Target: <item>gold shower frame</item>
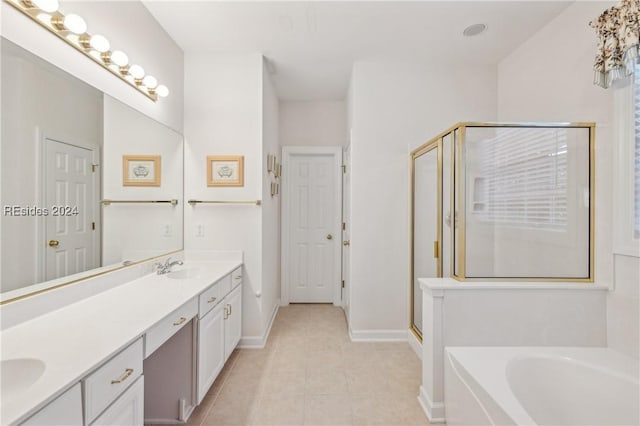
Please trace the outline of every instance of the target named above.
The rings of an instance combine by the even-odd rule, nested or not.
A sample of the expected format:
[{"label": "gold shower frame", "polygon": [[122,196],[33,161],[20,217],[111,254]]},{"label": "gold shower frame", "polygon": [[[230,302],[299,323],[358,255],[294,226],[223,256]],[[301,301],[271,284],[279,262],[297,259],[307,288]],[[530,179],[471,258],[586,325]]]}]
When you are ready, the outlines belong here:
[{"label": "gold shower frame", "polygon": [[[568,282],[593,283],[595,270],[595,122],[459,122],[439,134],[414,150],[410,154],[411,197],[410,214],[410,305],[409,328],[421,343],[423,334],[414,323],[414,269],[415,171],[415,160],[433,149],[438,149],[437,162],[437,172],[438,176],[437,187],[437,241],[438,249],[434,256],[437,260],[437,276],[442,277],[443,266],[442,253],[443,228],[442,224],[443,198],[443,146],[445,137],[451,136],[450,195],[450,208],[452,225],[457,219],[458,231],[456,236],[455,226],[451,226],[451,263],[450,268],[453,278],[459,281],[475,281]],[[477,278],[467,277],[465,268],[466,258],[466,183],[464,167],[454,167],[464,164],[466,129],[478,127],[539,128],[589,128],[589,276],[582,278],[529,277],[505,278]],[[455,189],[457,183],[458,187],[457,195]],[[459,212],[458,219],[455,213]],[[457,274],[455,267],[458,264]]]}]

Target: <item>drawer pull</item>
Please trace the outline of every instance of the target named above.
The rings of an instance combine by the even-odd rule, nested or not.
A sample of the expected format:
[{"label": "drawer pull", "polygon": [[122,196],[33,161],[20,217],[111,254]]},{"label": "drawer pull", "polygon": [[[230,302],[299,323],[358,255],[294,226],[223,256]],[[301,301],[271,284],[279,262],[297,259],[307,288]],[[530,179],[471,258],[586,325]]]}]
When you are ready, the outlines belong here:
[{"label": "drawer pull", "polygon": [[228,304],[230,305],[227,305],[229,309],[229,318],[232,314],[232,305]]},{"label": "drawer pull", "polygon": [[240,275],[233,278],[236,280],[238,280],[242,279],[242,276]]},{"label": "drawer pull", "polygon": [[180,317],[180,319],[172,324],[175,326],[177,326],[182,324],[188,319],[185,317]]},{"label": "drawer pull", "polygon": [[209,303],[214,303],[217,299],[216,297],[212,297],[206,302]]},{"label": "drawer pull", "polygon": [[125,373],[119,379],[111,381],[111,384],[118,384],[123,382],[129,378],[132,374],[134,371],[134,369],[128,368],[125,371]]}]

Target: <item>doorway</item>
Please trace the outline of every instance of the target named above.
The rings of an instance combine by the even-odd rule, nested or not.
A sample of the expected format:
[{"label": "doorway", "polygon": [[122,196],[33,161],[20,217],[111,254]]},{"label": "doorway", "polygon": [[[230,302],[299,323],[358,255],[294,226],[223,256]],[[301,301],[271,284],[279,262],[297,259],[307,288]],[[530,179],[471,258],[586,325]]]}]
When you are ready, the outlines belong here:
[{"label": "doorway", "polygon": [[284,306],[290,303],[332,303],[337,306],[341,306],[341,223],[342,151],[341,147],[291,147],[283,147],[282,202],[282,282],[281,301]]},{"label": "doorway", "polygon": [[44,138],[44,157],[45,169],[43,186],[44,190],[44,205],[48,210],[44,220],[44,280],[50,280],[96,268],[99,264],[98,242],[99,237],[96,228],[97,180],[94,159],[97,155],[95,150],[70,144],[49,138]]}]

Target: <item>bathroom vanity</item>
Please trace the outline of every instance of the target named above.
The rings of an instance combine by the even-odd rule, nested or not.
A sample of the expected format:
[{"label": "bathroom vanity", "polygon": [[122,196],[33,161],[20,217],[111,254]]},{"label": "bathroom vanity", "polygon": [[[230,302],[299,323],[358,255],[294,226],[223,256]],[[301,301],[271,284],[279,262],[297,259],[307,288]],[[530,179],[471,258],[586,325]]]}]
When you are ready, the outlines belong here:
[{"label": "bathroom vanity", "polygon": [[215,262],[188,262],[164,275],[152,273],[7,329],[1,332],[3,378],[0,422],[4,425],[24,424],[31,425],[140,425],[144,423],[184,422],[207,392],[241,337],[242,262],[238,261]]}]

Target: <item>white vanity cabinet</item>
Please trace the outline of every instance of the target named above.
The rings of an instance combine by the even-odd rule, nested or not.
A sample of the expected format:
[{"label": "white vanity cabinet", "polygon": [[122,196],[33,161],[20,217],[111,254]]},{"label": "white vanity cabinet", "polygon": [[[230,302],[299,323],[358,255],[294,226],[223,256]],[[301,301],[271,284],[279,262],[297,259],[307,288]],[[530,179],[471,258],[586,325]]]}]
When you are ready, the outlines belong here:
[{"label": "white vanity cabinet", "polygon": [[225,360],[224,340],[225,332],[225,321],[224,317],[226,312],[224,303],[218,303],[213,309],[205,314],[199,321],[198,334],[198,371],[197,396],[198,404],[201,403],[209,389],[224,366]]},{"label": "white vanity cabinet", "polygon": [[242,288],[239,284],[224,300],[226,310],[225,321],[225,361],[227,360],[239,342],[241,337],[242,299]]},{"label": "white vanity cabinet", "polygon": [[[118,399],[124,397],[131,385],[143,374],[143,347],[142,338],[138,340],[112,358],[83,380],[84,384],[84,394],[85,416],[87,424],[92,424],[97,417],[115,401],[117,402],[109,408],[110,413],[104,418],[120,418],[120,412],[116,407],[119,403]],[[138,384],[142,390],[142,380]],[[129,411],[129,407],[125,407],[124,411]],[[103,419],[101,424],[107,424]]]},{"label": "white vanity cabinet", "polygon": [[34,415],[21,424],[23,426],[83,426],[83,420],[81,385],[78,383],[47,405]]},{"label": "white vanity cabinet", "polygon": [[197,399],[200,403],[222,369],[226,361],[239,342],[241,336],[242,300],[241,292],[242,270],[240,266],[230,274],[218,281],[211,287],[203,292],[199,298],[200,316],[198,328],[197,393]]},{"label": "white vanity cabinet", "polygon": [[144,420],[144,415],[143,411],[144,403],[144,377],[140,376],[132,386],[128,389],[103,413],[96,419],[92,426],[139,426],[143,424]]}]

